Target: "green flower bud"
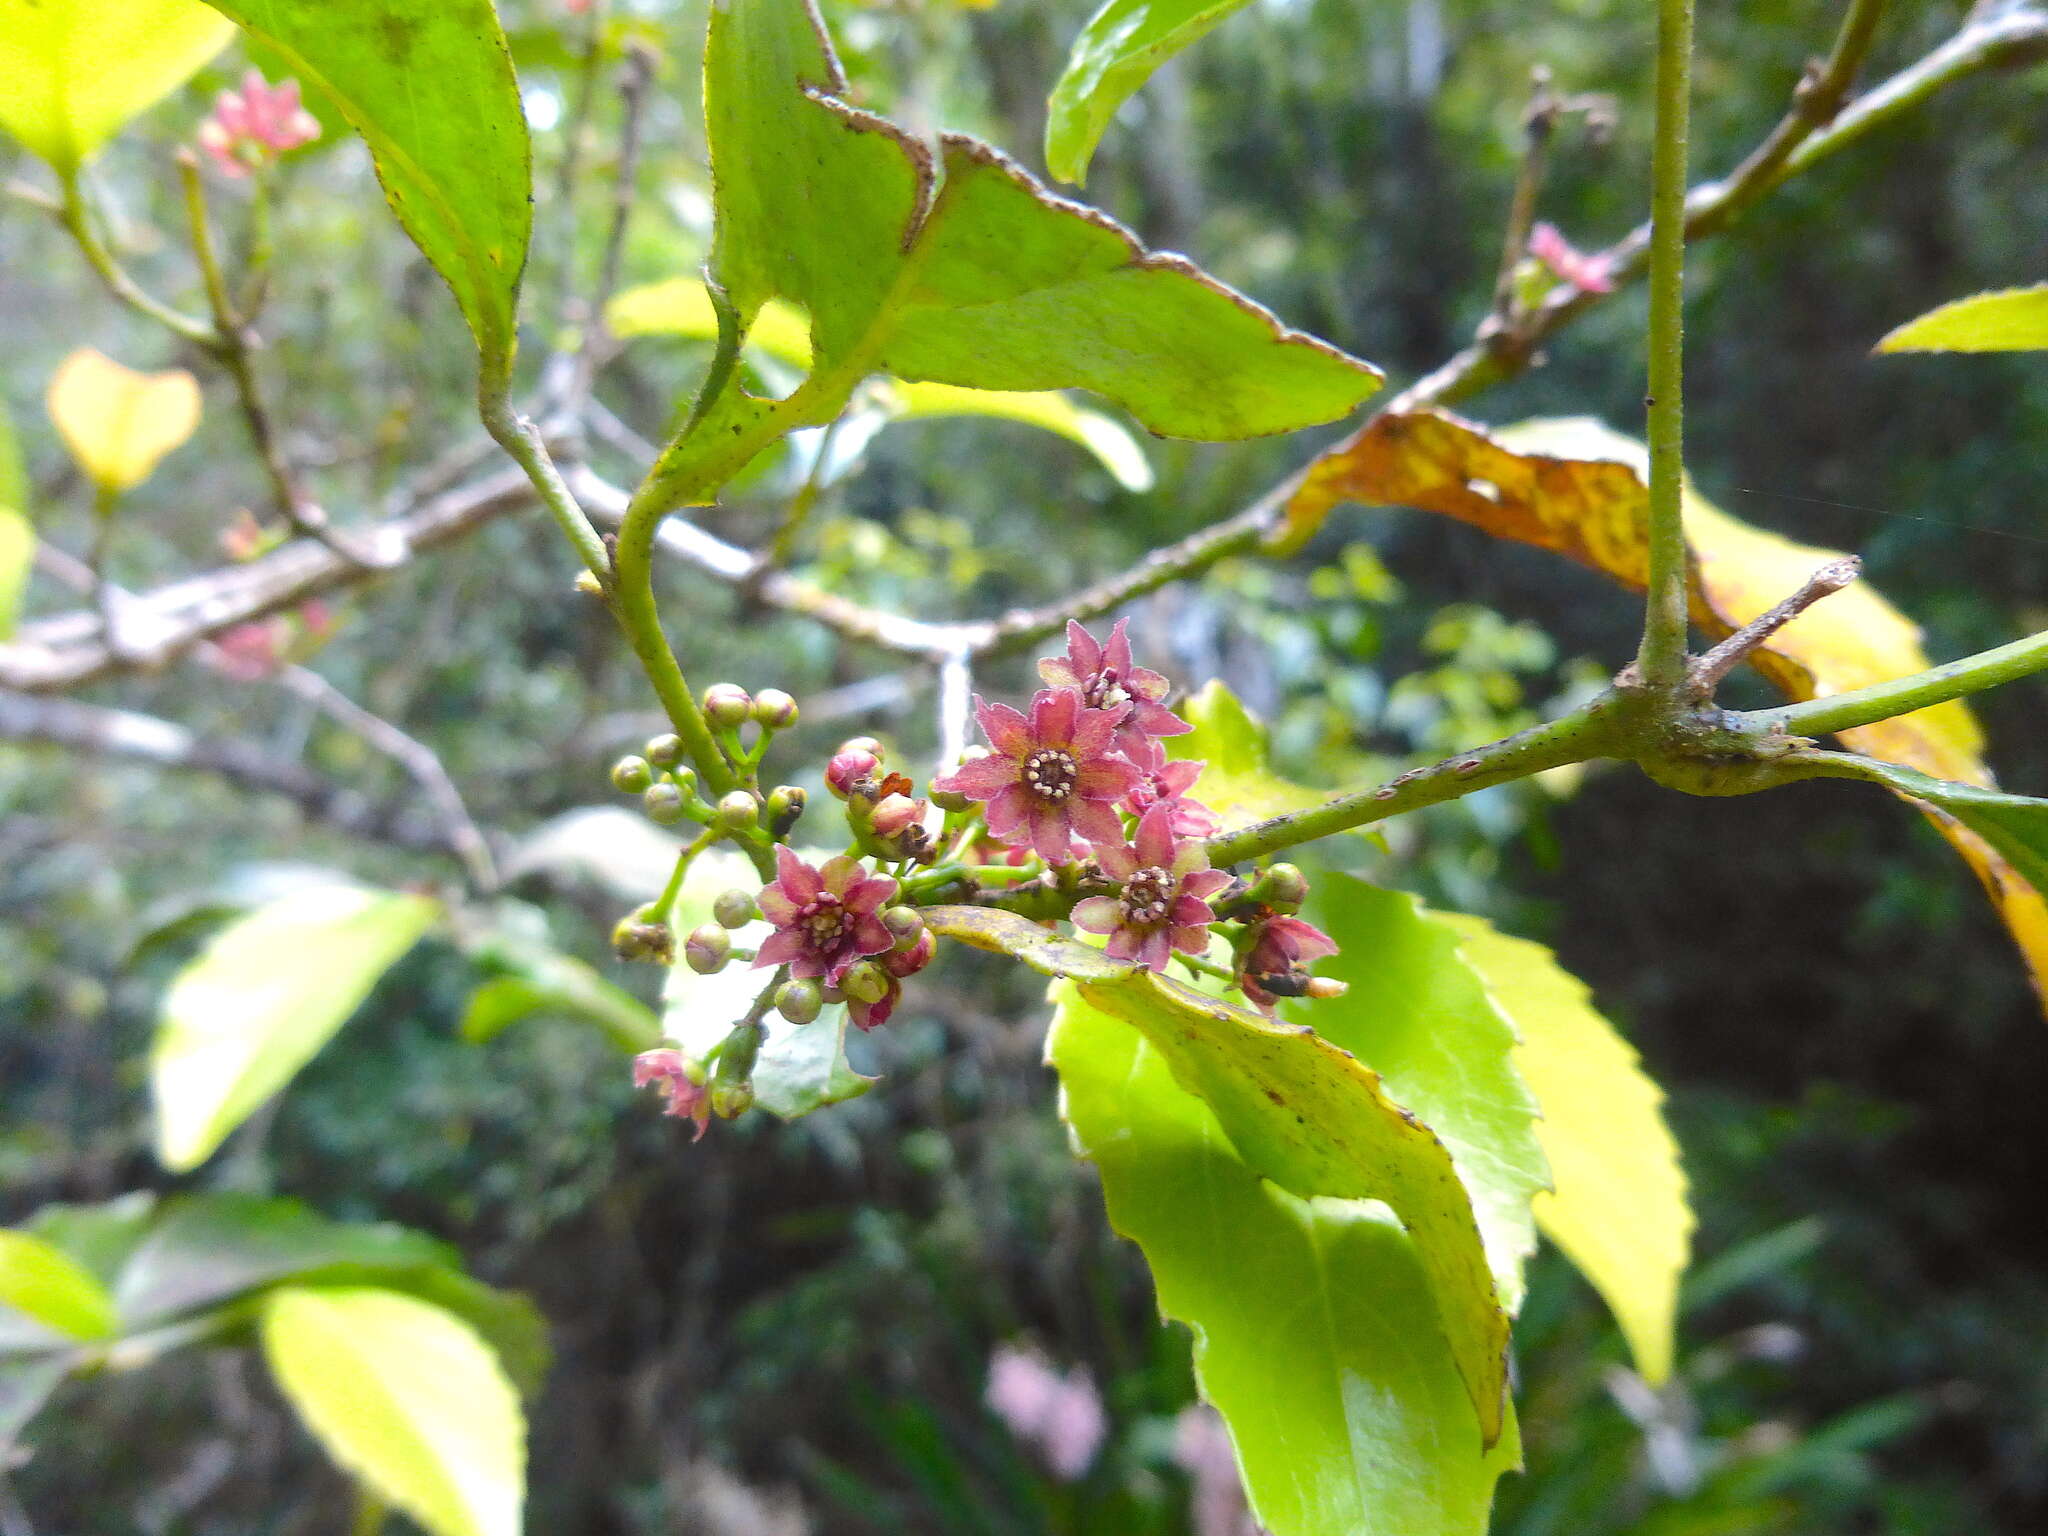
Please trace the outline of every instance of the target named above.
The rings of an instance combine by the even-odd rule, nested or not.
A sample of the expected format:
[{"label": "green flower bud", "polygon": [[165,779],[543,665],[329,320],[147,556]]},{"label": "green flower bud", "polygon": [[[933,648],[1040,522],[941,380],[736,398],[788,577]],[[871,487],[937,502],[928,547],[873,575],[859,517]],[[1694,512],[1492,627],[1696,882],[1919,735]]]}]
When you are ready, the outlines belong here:
[{"label": "green flower bud", "polygon": [[1289,863],[1276,863],[1264,870],[1253,883],[1249,892],[1250,899],[1284,916],[1298,912],[1308,893],[1308,882],[1300,869]]},{"label": "green flower bud", "polygon": [[712,1113],[722,1119],[734,1119],[754,1105],[755,1091],[750,1081],[734,1083],[714,1082],[710,1090],[709,1100]]},{"label": "green flower bud", "polygon": [[782,730],[795,725],[799,716],[798,706],[794,698],[782,689],[764,689],[753,698],[752,715],[756,722],[767,730]]},{"label": "green flower bud", "polygon": [[653,769],[645,758],[635,755],[629,755],[618,760],[611,769],[610,776],[613,786],[623,794],[641,794],[653,783]]},{"label": "green flower bud", "polygon": [[683,819],[686,813],[683,793],[675,784],[664,780],[650,785],[642,795],[643,808],[648,816],[658,824],[672,825]]},{"label": "green flower bud", "polygon": [[768,825],[771,834],[778,838],[786,836],[794,827],[803,815],[807,802],[807,792],[799,786],[780,786],[771,792],[767,804]]},{"label": "green flower bud", "polygon": [[887,973],[872,961],[864,959],[849,967],[842,976],[841,988],[847,997],[863,1003],[878,1003],[887,993],[889,981]]},{"label": "green flower bud", "polygon": [[713,903],[713,917],[724,929],[739,929],[758,919],[760,915],[754,896],[742,889],[734,888],[720,893]]},{"label": "green flower bud", "polygon": [[656,736],[645,744],[644,755],[654,766],[664,769],[674,769],[684,758],[683,744],[677,735],[670,733]]},{"label": "green flower bud", "polygon": [[895,951],[906,951],[914,947],[926,933],[926,924],[921,914],[916,909],[905,906],[894,906],[885,910],[881,915],[883,925],[895,939]]},{"label": "green flower bud", "polygon": [[702,975],[713,975],[723,968],[730,956],[732,946],[730,936],[725,928],[714,923],[701,925],[689,934],[685,943],[685,961],[692,971]]},{"label": "green flower bud", "polygon": [[720,824],[730,830],[744,830],[755,826],[759,816],[759,803],[752,794],[744,790],[733,790],[718,802],[717,812]]},{"label": "green flower bud", "polygon": [[719,683],[707,688],[701,698],[705,713],[714,725],[729,729],[745,723],[752,715],[754,701],[743,688],[731,683]]},{"label": "green flower bud", "polygon": [[823,1006],[822,989],[817,981],[812,979],[796,979],[784,983],[775,994],[774,1005],[783,1018],[792,1024],[803,1025],[816,1019]]},{"label": "green flower bud", "polygon": [[645,921],[646,909],[643,908],[621,919],[613,930],[612,941],[615,955],[624,962],[644,960],[667,965],[673,958],[673,935],[666,925]]}]

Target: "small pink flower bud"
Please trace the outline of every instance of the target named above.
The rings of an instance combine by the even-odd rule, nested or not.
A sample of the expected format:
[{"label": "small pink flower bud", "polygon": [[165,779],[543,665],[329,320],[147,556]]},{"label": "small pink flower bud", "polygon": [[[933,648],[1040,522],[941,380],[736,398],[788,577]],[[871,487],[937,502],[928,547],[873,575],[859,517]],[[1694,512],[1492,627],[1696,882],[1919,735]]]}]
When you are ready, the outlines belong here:
[{"label": "small pink flower bud", "polygon": [[713,975],[723,968],[730,956],[732,946],[730,937],[725,928],[714,923],[701,925],[690,933],[685,944],[685,961],[692,971],[702,975]]},{"label": "small pink flower bud", "polygon": [[789,728],[797,722],[799,712],[797,702],[785,691],[771,688],[762,691],[753,698],[752,715],[756,722],[766,729],[777,730]]},{"label": "small pink flower bud", "polygon": [[730,683],[718,683],[706,689],[702,701],[704,711],[714,725],[730,729],[745,723],[751,716],[754,702],[745,689]]},{"label": "small pink flower bud", "polygon": [[843,741],[838,750],[842,752],[864,752],[876,758],[878,762],[886,757],[885,749],[879,740],[871,736],[860,736]]},{"label": "small pink flower bud", "polygon": [[911,826],[921,825],[926,805],[901,794],[891,794],[879,801],[874,808],[871,824],[876,835],[883,839],[893,838]]},{"label": "small pink flower bud", "polygon": [[825,780],[828,788],[837,798],[844,800],[850,797],[857,782],[870,778],[879,766],[879,759],[874,753],[843,746],[830,760],[825,771]]},{"label": "small pink flower bud", "polygon": [[915,974],[925,968],[936,955],[935,938],[927,928],[909,947],[888,952],[880,957],[880,963],[893,977],[902,978]]}]

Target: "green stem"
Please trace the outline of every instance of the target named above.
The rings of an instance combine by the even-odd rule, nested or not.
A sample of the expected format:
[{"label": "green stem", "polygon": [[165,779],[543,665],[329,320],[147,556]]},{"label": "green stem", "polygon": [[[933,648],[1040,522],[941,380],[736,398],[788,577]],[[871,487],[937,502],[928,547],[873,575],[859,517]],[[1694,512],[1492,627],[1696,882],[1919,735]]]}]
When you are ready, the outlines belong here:
[{"label": "green stem", "polygon": [[61,202],[57,216],[79,247],[91,267],[115,298],[208,353],[218,353],[221,343],[207,324],[172,309],[151,296],[125,271],[95,233],[77,170],[60,173]]},{"label": "green stem", "polygon": [[1729,723],[1736,727],[1776,728],[1785,734],[1818,737],[1873,724],[2048,670],[2048,631],[1921,672],[1849,692],[1779,708],[1730,714]]},{"label": "green stem", "polygon": [[1649,280],[1649,388],[1647,430],[1650,460],[1648,511],[1648,580],[1644,628],[1636,665],[1644,683],[1657,692],[1676,692],[1685,678],[1687,639],[1687,555],[1682,512],[1683,440],[1682,361],[1683,256],[1693,12],[1692,0],[1659,0],[1655,93],[1655,133],[1652,172],[1652,223]]}]

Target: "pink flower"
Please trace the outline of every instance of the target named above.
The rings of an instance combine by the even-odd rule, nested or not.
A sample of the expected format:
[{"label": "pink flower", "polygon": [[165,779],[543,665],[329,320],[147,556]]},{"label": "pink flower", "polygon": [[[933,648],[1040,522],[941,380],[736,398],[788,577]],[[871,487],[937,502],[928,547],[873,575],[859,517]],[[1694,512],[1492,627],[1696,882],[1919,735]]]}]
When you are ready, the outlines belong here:
[{"label": "pink flower", "polygon": [[888,984],[884,996],[870,1004],[848,994],[847,1004],[851,1021],[864,1032],[887,1022],[902,995],[901,978],[915,974],[929,964],[936,952],[935,939],[927,930],[909,950],[893,951],[880,957],[878,962],[888,974]]},{"label": "pink flower", "polygon": [[1184,734],[1193,728],[1161,704],[1171,685],[1160,673],[1133,666],[1126,619],[1116,621],[1107,644],[1099,644],[1080,623],[1070,620],[1067,627],[1068,651],[1064,658],[1044,658],[1037,663],[1041,677],[1049,686],[1079,689],[1084,706],[1118,712],[1119,749],[1128,752],[1140,738]]},{"label": "pink flower", "polygon": [[1063,687],[1041,690],[1034,699],[1029,719],[1009,706],[976,700],[977,717],[994,751],[932,782],[934,789],[986,802],[989,832],[1010,842],[1028,841],[1048,864],[1062,865],[1072,861],[1074,836],[1093,842],[1122,843],[1122,824],[1113,807],[1134,788],[1138,771],[1112,751],[1120,716],[1112,710],[1084,708],[1079,690]]},{"label": "pink flower", "polygon": [[252,69],[245,74],[240,92],[226,91],[218,96],[213,113],[202,123],[197,138],[224,175],[238,179],[276,155],[311,142],[320,136],[319,122],[302,107],[298,82],[291,78],[271,88],[258,70]]},{"label": "pink flower", "polygon": [[668,1098],[663,1114],[693,1120],[696,1128],[693,1140],[700,1140],[705,1133],[711,1113],[709,1095],[704,1085],[690,1079],[682,1053],[670,1047],[645,1051],[634,1058],[633,1078],[636,1089],[658,1082]]},{"label": "pink flower", "polygon": [[1558,278],[1588,292],[1604,294],[1614,292],[1613,259],[1606,254],[1588,255],[1574,248],[1555,226],[1547,222],[1539,222],[1529,234],[1528,253],[1546,267]]},{"label": "pink flower", "polygon": [[1302,919],[1292,916],[1268,916],[1259,926],[1242,962],[1238,982],[1246,997],[1266,1013],[1272,1013],[1278,996],[1304,996],[1308,981],[1305,963],[1338,953],[1338,946],[1328,935]]},{"label": "pink flower", "polygon": [[779,930],[760,945],[754,968],[788,963],[795,978],[821,978],[835,986],[847,968],[861,958],[890,951],[895,941],[877,914],[898,892],[895,879],[868,875],[859,860],[843,855],[828,859],[820,870],[797,857],[788,847],[777,845],[778,878],[763,889],[757,898],[762,914]]},{"label": "pink flower", "polygon": [[1106,1425],[1102,1406],[1086,1368],[1076,1367],[1063,1376],[1036,1352],[1004,1345],[992,1355],[985,1402],[1019,1439],[1035,1447],[1055,1476],[1068,1483],[1079,1479],[1092,1463],[1105,1437]]},{"label": "pink flower", "polygon": [[1206,849],[1200,842],[1177,842],[1172,831],[1173,809],[1156,804],[1139,822],[1134,846],[1097,844],[1094,854],[1106,873],[1125,884],[1120,896],[1092,896],[1075,905],[1071,921],[1086,931],[1110,936],[1105,950],[1113,959],[1134,960],[1155,971],[1164,971],[1174,949],[1201,955],[1208,948],[1208,926],[1217,919],[1206,898],[1224,889],[1232,878],[1227,872],[1209,869]]},{"label": "pink flower", "polygon": [[1151,737],[1140,737],[1133,748],[1127,741],[1126,756],[1140,772],[1140,781],[1125,802],[1125,809],[1140,816],[1157,804],[1167,804],[1173,812],[1172,829],[1177,838],[1204,838],[1219,830],[1219,824],[1208,808],[1185,796],[1206,764],[1196,760],[1169,760],[1162,745]]},{"label": "pink flower", "polygon": [[1175,1419],[1173,1458],[1193,1482],[1192,1521],[1196,1536],[1259,1536],[1260,1529],[1248,1512],[1233,1447],[1220,1415],[1202,1404],[1193,1404]]}]

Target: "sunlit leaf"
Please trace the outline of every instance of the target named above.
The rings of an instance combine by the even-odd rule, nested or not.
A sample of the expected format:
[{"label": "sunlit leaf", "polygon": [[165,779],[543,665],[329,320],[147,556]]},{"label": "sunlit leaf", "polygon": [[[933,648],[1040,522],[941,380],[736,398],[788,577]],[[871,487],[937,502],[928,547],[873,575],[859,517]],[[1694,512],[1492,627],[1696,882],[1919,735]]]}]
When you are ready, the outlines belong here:
[{"label": "sunlit leaf", "polygon": [[272,1292],[264,1302],[260,1328],[266,1359],[282,1391],[335,1462],[436,1536],[517,1536],[524,1494],[525,1426],[517,1395],[494,1354],[469,1326],[446,1310],[400,1293],[369,1287],[285,1288]]},{"label": "sunlit leaf", "polygon": [[26,1232],[0,1229],[0,1307],[9,1308],[66,1337],[84,1340],[104,1338],[114,1330],[113,1299],[92,1272],[52,1243]]},{"label": "sunlit leaf", "polygon": [[846,86],[812,7],[784,0],[732,0],[712,10],[704,94],[718,219],[712,265],[744,322],[775,297],[809,314],[818,371],[888,372],[907,379],[1013,392],[1084,387],[1119,402],[1155,433],[1198,438],[1235,438],[1296,429],[1342,415],[1379,386],[1378,371],[1280,322],[1178,257],[1146,252],[1131,234],[1098,213],[1060,200],[996,152],[959,134],[941,136],[938,169],[921,140],[838,99]]},{"label": "sunlit leaf", "polygon": [[[605,311],[607,327],[621,339],[649,335],[672,335],[696,340],[715,341],[719,334],[718,317],[705,283],[696,278],[672,278],[623,290],[611,300]],[[772,298],[759,308],[747,333],[745,345],[790,366],[808,370],[812,358],[808,323],[800,310]]]},{"label": "sunlit leaf", "polygon": [[1945,304],[1892,331],[1877,344],[1877,352],[1983,352],[2048,350],[2048,283],[2028,288],[1984,293]]},{"label": "sunlit leaf", "polygon": [[622,1051],[637,1052],[659,1044],[659,1025],[652,1011],[639,999],[605,979],[584,961],[549,950],[535,948],[520,955],[515,969],[483,981],[470,996],[459,1029],[464,1039],[476,1044],[487,1044],[505,1029],[536,1014],[562,1015],[595,1026]]},{"label": "sunlit leaf", "polygon": [[1494,1481],[1519,1458],[1512,1414],[1499,1443],[1482,1456],[1476,1436],[1445,1432],[1468,1413],[1467,1393],[1438,1322],[1431,1277],[1412,1238],[1369,1201],[1297,1198],[1248,1167],[1208,1106],[1182,1088],[1164,1057],[1147,1039],[1080,999],[1073,984],[1062,984],[1047,1053],[1061,1080],[1061,1108],[1081,1152],[1099,1167],[1112,1226],[1141,1245],[1152,1271],[1161,1312],[1192,1327],[1201,1394],[1223,1412],[1251,1501],[1262,1526],[1277,1536],[1478,1536],[1485,1531]]},{"label": "sunlit leaf", "polygon": [[[1494,434],[1444,411],[1428,410],[1380,416],[1315,463],[1287,511],[1293,538],[1304,538],[1340,502],[1406,506],[1451,516],[1495,535],[1564,554],[1640,592],[1647,574],[1645,452],[1639,443],[1587,419],[1537,421]],[[1867,583],[1857,583],[1800,615],[1754,653],[1754,665],[1794,700],[1839,693],[1920,671],[1928,665],[1918,628]],[[1720,638],[1777,603],[1840,552],[1798,544],[1730,517],[1686,485],[1685,514],[1692,558],[1691,618],[1709,637]],[[1841,734],[1843,743],[1874,758],[1905,765],[1937,778],[1993,788],[1977,721],[1958,699]],[[1974,869],[2023,952],[2044,1002],[2048,1002],[2048,900],[2013,873],[1992,847],[1952,817],[1935,823]]]},{"label": "sunlit leaf", "polygon": [[1372,1066],[1393,1100],[1422,1119],[1447,1146],[1473,1204],[1501,1298],[1512,1312],[1520,1302],[1523,1263],[1537,1244],[1531,1199],[1550,1185],[1550,1172],[1534,1126],[1539,1106],[1514,1065],[1515,1031],[1462,948],[1459,935],[1408,893],[1381,889],[1348,875],[1332,872],[1317,876],[1306,915],[1341,945],[1338,955],[1317,963],[1316,970],[1349,984],[1343,998],[1288,1005],[1286,1015]]},{"label": "sunlit leaf", "polygon": [[1078,184],[1084,182],[1088,163],[1118,108],[1166,62],[1244,6],[1247,0],[1109,0],[1090,18],[1072,46],[1065,68],[1049,97],[1045,147],[1047,167],[1056,178]]},{"label": "sunlit leaf", "polygon": [[211,0],[215,7],[276,48],[302,80],[328,93],[370,148],[387,198],[400,223],[453,290],[478,344],[488,386],[507,382],[516,340],[516,303],[531,230],[530,145],[517,83],[492,0]]},{"label": "sunlit leaf", "polygon": [[0,0],[0,127],[64,174],[75,171],[127,122],[175,90],[225,46],[234,33],[231,24],[197,0]]},{"label": "sunlit leaf", "polygon": [[1281,1023],[1111,958],[1088,945],[1054,937],[1019,915],[983,908],[926,908],[927,923],[939,935],[1010,954],[1046,974],[1069,978],[1088,1005],[1132,1026],[1164,1056],[1177,1083],[1208,1105],[1246,1165],[1297,1196],[1383,1200],[1411,1233],[1486,1445],[1498,1439],[1504,1424],[1508,1330],[1475,1216],[1450,1153],[1434,1130],[1390,1096],[1376,1071],[1305,1026]]},{"label": "sunlit leaf", "polygon": [[146,480],[164,457],[188,440],[200,420],[201,400],[197,379],[183,369],[151,374],[136,372],[88,347],[71,352],[54,375],[47,391],[47,408],[65,444],[90,481],[108,493],[123,493]]},{"label": "sunlit leaf", "polygon": [[1163,739],[1170,757],[1201,760],[1205,767],[1189,795],[1215,812],[1223,832],[1236,831],[1270,817],[1319,805],[1328,795],[1290,782],[1269,771],[1267,730],[1219,680],[1211,680],[1202,690],[1174,706],[1194,729],[1187,734]]},{"label": "sunlit leaf", "polygon": [[1538,1226],[1587,1277],[1611,1307],[1627,1339],[1640,1374],[1654,1385],[1667,1379],[1672,1365],[1679,1281],[1687,1263],[1694,1223],[1675,1141],[1661,1114],[1662,1092],[1642,1070],[1635,1051],[1592,1006],[1587,988],[1540,945],[1502,934],[1478,917],[1434,912],[1430,917],[1459,935],[1461,959],[1478,975],[1521,1038],[1512,1060],[1541,1109],[1534,1131],[1550,1166],[1553,1192],[1536,1194],[1533,1207]]},{"label": "sunlit leaf", "polygon": [[438,914],[437,904],[425,897],[339,885],[296,892],[227,926],[173,981],[164,998],[151,1057],[151,1086],[158,1121],[157,1154],[166,1167],[182,1172],[201,1163],[235,1127],[311,1059],[362,1001],[380,976],[422,936]]},{"label": "sunlit leaf", "polygon": [[12,418],[4,403],[0,401],[0,641],[12,635],[18,618],[20,602],[33,562],[35,536],[30,516],[28,480]]}]

